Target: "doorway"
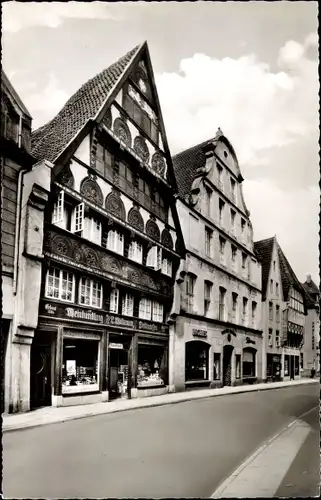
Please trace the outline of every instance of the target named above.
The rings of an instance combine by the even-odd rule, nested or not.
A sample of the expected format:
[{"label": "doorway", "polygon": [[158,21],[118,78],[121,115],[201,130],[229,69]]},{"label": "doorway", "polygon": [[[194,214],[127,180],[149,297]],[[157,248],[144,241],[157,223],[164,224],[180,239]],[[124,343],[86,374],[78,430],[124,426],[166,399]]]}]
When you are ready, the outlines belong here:
[{"label": "doorway", "polygon": [[223,348],[223,386],[231,386],[232,376],[232,357],[233,347],[229,345],[225,345]]},{"label": "doorway", "polygon": [[109,399],[128,398],[128,378],[129,372],[128,355],[128,351],[125,349],[121,349],[109,348]]},{"label": "doorway", "polygon": [[30,380],[30,405],[31,409],[42,407],[51,405],[51,345],[40,345],[34,342],[31,347],[31,357]]}]

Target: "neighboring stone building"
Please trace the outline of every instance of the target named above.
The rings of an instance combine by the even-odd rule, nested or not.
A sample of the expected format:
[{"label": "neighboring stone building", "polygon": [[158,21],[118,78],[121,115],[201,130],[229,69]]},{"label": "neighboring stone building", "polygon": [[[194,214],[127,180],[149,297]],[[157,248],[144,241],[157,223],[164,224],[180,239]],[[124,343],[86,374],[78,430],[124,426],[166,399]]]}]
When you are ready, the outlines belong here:
[{"label": "neighboring stone building", "polygon": [[263,371],[265,380],[273,380],[294,379],[300,377],[300,355],[304,339],[304,329],[306,309],[306,296],[302,287],[278,243],[276,237],[254,242],[255,252],[262,266],[262,319],[264,343],[263,356]]},{"label": "neighboring stone building", "polygon": [[[62,406],[108,400],[117,397],[139,397],[168,392],[168,364],[169,328],[167,321],[172,306],[175,276],[184,247],[174,197],[177,190],[147,44],[145,43],[132,50],[118,61],[86,83],[71,97],[55,118],[32,134],[32,154],[39,160],[37,178],[43,189],[36,192],[33,185],[33,213],[27,213],[23,255],[33,257],[33,267],[22,263],[21,272],[20,305],[17,314],[17,329],[25,338],[26,348],[16,373],[16,393],[13,411],[22,411],[46,405]],[[26,187],[24,205],[30,196]]]},{"label": "neighboring stone building", "polygon": [[234,149],[228,140],[219,129],[215,138],[193,147],[174,156],[173,161],[179,192],[177,207],[187,251],[186,261],[182,261],[177,281],[176,298],[172,317],[175,324],[172,329],[171,346],[171,385],[177,390],[183,390],[195,386],[211,387],[259,381],[262,377],[262,333],[260,325],[261,295],[261,268],[253,252],[253,233],[248,211],[244,202],[242,190],[242,177]]},{"label": "neighboring stone building", "polygon": [[[1,158],[1,250],[2,298],[1,325],[2,357],[1,364],[2,370],[3,397],[1,402],[2,410],[8,412],[20,406],[21,397],[16,382],[18,372],[26,350],[26,344],[29,340],[20,333],[24,327],[28,327],[28,322],[21,320],[19,324],[20,330],[17,330],[16,315],[19,301],[21,282],[20,278],[24,271],[21,267],[22,260],[28,258],[20,256],[19,249],[22,243],[21,234],[24,234],[25,226],[25,216],[28,209],[25,205],[27,200],[24,195],[22,185],[28,186],[33,173],[31,169],[36,160],[30,155],[30,142],[32,118],[28,111],[3,71],[1,75],[1,136],[0,140]],[[29,281],[27,290],[29,294],[33,283]]]},{"label": "neighboring stone building", "polygon": [[306,281],[302,285],[307,294],[307,315],[305,319],[305,332],[303,350],[301,354],[301,365],[303,370],[303,374],[309,376],[311,375],[311,370],[314,369],[318,374],[320,371],[320,292],[317,286],[311,278],[311,275],[308,275]]}]

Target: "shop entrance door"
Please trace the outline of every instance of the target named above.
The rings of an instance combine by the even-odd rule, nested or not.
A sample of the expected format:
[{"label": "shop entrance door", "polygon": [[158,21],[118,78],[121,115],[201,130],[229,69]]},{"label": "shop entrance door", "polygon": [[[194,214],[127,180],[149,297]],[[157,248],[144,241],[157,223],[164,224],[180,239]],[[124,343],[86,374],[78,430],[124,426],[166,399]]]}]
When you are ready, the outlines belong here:
[{"label": "shop entrance door", "polygon": [[289,356],[289,363],[290,367],[289,365],[290,375],[290,380],[293,379],[294,381],[295,372],[295,368],[294,363],[295,359],[294,356]]},{"label": "shop entrance door", "polygon": [[225,345],[223,348],[223,385],[226,386],[231,386],[231,381],[232,361],[232,357],[233,347],[229,345]]},{"label": "shop entrance door", "polygon": [[127,398],[128,394],[128,351],[125,349],[109,348],[109,399],[123,398]]},{"label": "shop entrance door", "polygon": [[30,382],[30,406],[32,409],[51,405],[51,345],[40,345],[36,343],[31,345],[31,359]]}]

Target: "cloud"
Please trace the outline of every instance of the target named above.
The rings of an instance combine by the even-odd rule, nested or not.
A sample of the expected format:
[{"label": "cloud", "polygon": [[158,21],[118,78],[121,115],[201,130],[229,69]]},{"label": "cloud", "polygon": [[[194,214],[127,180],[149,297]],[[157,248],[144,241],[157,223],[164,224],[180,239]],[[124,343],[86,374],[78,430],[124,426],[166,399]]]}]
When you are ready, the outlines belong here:
[{"label": "cloud", "polygon": [[53,28],[60,26],[66,18],[85,19],[118,19],[118,15],[116,15],[116,11],[103,2],[93,1],[95,2],[78,2],[74,1],[62,2],[43,2],[39,3],[33,2],[26,2],[26,3],[11,1],[2,4],[3,14],[3,19],[2,28],[4,32],[9,32],[14,33],[27,28],[38,26],[43,26]]},{"label": "cloud", "polygon": [[[57,114],[63,106],[70,96],[64,91],[54,73],[50,73],[48,76],[48,80],[46,86],[40,91],[29,93],[28,97],[25,101],[31,114],[33,117],[33,128],[34,130],[45,123]],[[25,92],[32,87],[32,82],[25,82]]]},{"label": "cloud", "polygon": [[283,250],[300,281],[304,281],[307,273],[313,275],[316,282],[319,276],[317,264],[318,260],[318,219],[320,196],[318,186],[312,186],[307,189],[298,188],[289,192],[285,191],[266,179],[244,180],[244,194],[247,206],[250,211],[254,232],[255,241],[267,238],[276,235]]},{"label": "cloud", "polygon": [[280,49],[278,61],[279,69],[272,71],[267,63],[258,60],[255,54],[247,54],[237,59],[227,58],[219,59],[211,58],[203,54],[194,54],[191,58],[181,59],[178,72],[157,74],[156,81],[171,150],[175,153],[214,136],[219,125],[234,145],[241,164],[254,165],[258,162],[267,161],[261,156],[271,148],[286,146],[318,130],[318,72],[317,61],[312,61],[307,58],[305,52],[308,46],[316,43],[315,34],[308,34],[303,45],[290,40]]}]

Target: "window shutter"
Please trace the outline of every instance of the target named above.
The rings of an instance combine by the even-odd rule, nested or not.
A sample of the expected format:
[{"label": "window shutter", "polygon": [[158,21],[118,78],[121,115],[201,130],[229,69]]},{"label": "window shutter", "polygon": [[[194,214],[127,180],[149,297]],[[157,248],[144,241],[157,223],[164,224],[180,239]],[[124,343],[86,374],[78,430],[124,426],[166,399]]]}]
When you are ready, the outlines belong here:
[{"label": "window shutter", "polygon": [[76,206],[73,212],[72,219],[72,232],[79,232],[83,230],[83,225],[84,225],[83,221],[84,217],[84,203],[80,203],[80,204]]},{"label": "window shutter", "polygon": [[149,251],[147,257],[146,266],[156,269],[157,267],[157,246],[153,246]]},{"label": "window shutter", "polygon": [[58,195],[57,201],[54,203],[54,207],[52,215],[52,223],[55,224],[60,223],[64,221],[64,192],[65,191],[61,190]]}]

